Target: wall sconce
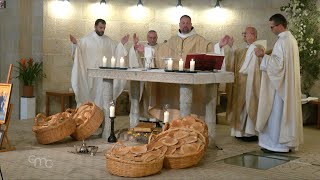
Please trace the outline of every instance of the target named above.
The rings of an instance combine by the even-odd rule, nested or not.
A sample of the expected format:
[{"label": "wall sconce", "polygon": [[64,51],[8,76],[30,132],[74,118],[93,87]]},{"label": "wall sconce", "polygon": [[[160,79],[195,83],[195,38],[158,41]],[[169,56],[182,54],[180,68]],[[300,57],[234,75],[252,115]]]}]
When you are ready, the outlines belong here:
[{"label": "wall sconce", "polygon": [[0,9],[6,8],[6,1],[4,0],[0,0]]},{"label": "wall sconce", "polygon": [[107,4],[106,0],[101,0],[100,3],[100,5],[106,5]]},{"label": "wall sconce", "polygon": [[137,7],[143,7],[143,5],[142,0],[138,0]]},{"label": "wall sconce", "polygon": [[221,8],[220,3],[221,0],[217,0],[215,5],[214,8]]},{"label": "wall sconce", "polygon": [[181,1],[182,0],[178,0],[176,7],[180,9],[183,7]]}]

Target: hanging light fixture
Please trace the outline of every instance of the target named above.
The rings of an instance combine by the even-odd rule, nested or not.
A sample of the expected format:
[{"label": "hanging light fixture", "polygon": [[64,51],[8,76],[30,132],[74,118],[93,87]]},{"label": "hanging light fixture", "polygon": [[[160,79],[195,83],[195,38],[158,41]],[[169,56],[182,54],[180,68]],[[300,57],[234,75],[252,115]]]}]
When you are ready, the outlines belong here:
[{"label": "hanging light fixture", "polygon": [[138,0],[137,6],[139,7],[143,7],[143,5],[142,0]]},{"label": "hanging light fixture", "polygon": [[217,0],[215,5],[214,8],[221,8],[220,3],[221,0]]},{"label": "hanging light fixture", "polygon": [[70,2],[70,0],[59,0],[65,2]]},{"label": "hanging light fixture", "polygon": [[106,5],[107,4],[106,0],[101,0],[100,3],[100,5]]},{"label": "hanging light fixture", "polygon": [[177,3],[176,7],[178,8],[182,8],[183,7],[181,1],[182,0],[178,0]]}]

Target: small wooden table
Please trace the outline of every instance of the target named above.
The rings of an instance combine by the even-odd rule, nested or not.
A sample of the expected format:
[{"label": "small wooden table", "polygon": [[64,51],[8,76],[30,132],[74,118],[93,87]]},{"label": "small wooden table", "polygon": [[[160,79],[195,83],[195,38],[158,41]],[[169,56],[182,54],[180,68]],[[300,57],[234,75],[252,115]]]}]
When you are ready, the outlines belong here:
[{"label": "small wooden table", "polygon": [[308,102],[311,104],[312,104],[316,105],[317,111],[317,128],[320,128],[320,100],[313,100]]},{"label": "small wooden table", "polygon": [[53,96],[60,97],[61,108],[61,112],[64,112],[65,110],[64,101],[65,103],[65,97],[68,97],[69,99],[69,106],[71,109],[72,100],[75,95],[74,92],[58,91],[47,91],[46,94],[46,116],[49,116],[50,110],[50,98],[48,97]]}]

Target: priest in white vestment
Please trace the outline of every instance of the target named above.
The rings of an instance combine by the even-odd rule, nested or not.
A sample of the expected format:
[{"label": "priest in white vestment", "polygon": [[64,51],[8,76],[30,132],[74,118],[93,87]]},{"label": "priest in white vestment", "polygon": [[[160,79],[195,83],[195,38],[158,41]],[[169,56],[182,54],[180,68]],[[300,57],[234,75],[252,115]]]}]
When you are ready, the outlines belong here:
[{"label": "priest in white vestment", "polygon": [[[107,58],[110,67],[110,61],[112,57],[115,57],[117,61],[117,65],[119,65],[119,58],[127,55],[127,52],[123,44],[128,43],[129,35],[127,35],[122,38],[120,43],[115,42],[109,37],[104,34],[106,23],[103,19],[97,19],[94,26],[95,30],[84,37],[77,43],[75,39],[70,35],[70,39],[75,45],[74,58],[74,62],[72,70],[71,81],[73,90],[75,94],[76,101],[78,106],[88,101],[93,102],[98,106],[102,108],[103,106],[103,91],[102,78],[96,78],[88,77],[87,72],[87,68],[97,68],[103,64],[102,60],[104,56]],[[115,100],[121,93],[125,85],[125,81],[114,81],[113,99]]]},{"label": "priest in white vestment", "polygon": [[259,146],[261,146],[263,151],[274,152],[288,152],[291,150],[298,150],[299,145],[303,143],[303,131],[301,101],[300,73],[299,52],[297,41],[287,28],[287,22],[284,16],[280,14],[274,14],[269,20],[271,31],[279,37],[275,44],[271,55],[266,55],[262,49],[255,49],[256,56],[263,57],[260,68],[262,72],[260,94],[260,98],[257,118],[256,129],[259,133]]},{"label": "priest in white vestment", "polygon": [[[261,75],[260,68],[261,58],[259,58],[255,55],[254,50],[257,46],[266,50],[266,41],[257,41],[257,30],[253,27],[246,27],[244,32],[242,33],[243,39],[246,44],[246,48],[239,48],[234,50],[232,47],[234,39],[227,35],[222,38],[214,47],[215,53],[228,54],[224,61],[224,70],[234,72],[234,76],[235,78],[234,83],[227,84],[226,90],[227,94],[227,104],[226,117],[231,127],[231,135],[245,141],[258,141],[257,134],[255,127],[257,116],[257,108],[259,100],[260,84]],[[231,49],[228,53],[224,53],[224,47],[227,45],[231,46]]]},{"label": "priest in white vestment", "polygon": [[[154,60],[154,56],[155,48],[157,48],[158,47],[157,40],[158,39],[157,32],[153,30],[149,30],[147,34],[147,43],[140,43],[138,38],[135,33],[133,36],[134,45],[130,48],[129,55],[129,67],[134,68],[153,68],[155,67]],[[151,118],[148,112],[149,108],[150,108],[151,92],[151,87],[152,83],[150,83],[140,82],[140,92],[139,105],[140,119],[145,120],[149,118]],[[138,45],[143,45],[143,53],[141,53],[136,49],[140,46]]]}]

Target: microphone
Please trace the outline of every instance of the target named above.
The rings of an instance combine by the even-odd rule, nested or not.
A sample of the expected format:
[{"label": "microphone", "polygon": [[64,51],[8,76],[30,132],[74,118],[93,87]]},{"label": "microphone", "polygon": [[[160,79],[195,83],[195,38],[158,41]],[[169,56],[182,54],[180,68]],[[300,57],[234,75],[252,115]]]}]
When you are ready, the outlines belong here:
[{"label": "microphone", "polygon": [[[168,41],[169,40],[164,40],[165,41],[161,44],[159,45],[162,46],[160,45],[164,45],[172,51],[173,51],[174,56],[178,55],[178,57],[179,55],[181,59],[182,56],[183,51],[181,50],[179,53],[175,50],[178,50],[171,47],[166,44]],[[165,59],[164,60],[168,59],[168,57],[161,57],[161,59]],[[172,59],[174,59],[173,57]]]}]

